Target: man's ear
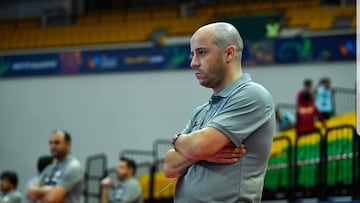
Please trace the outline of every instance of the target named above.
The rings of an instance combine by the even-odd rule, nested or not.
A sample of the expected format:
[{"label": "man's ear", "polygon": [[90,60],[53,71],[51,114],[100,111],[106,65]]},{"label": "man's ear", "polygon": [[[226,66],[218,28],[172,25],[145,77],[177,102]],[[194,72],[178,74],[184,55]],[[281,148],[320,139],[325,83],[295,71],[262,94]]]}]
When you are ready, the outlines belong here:
[{"label": "man's ear", "polygon": [[225,58],[226,56],[226,61],[227,63],[234,59],[235,58],[236,50],[234,46],[230,46],[226,48],[226,53],[224,54],[226,54]]}]

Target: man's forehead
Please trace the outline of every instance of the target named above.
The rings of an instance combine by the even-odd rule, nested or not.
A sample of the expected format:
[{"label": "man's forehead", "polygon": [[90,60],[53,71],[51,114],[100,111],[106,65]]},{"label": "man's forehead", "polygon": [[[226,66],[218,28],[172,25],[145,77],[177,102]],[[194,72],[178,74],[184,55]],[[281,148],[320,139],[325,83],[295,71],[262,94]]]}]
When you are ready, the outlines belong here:
[{"label": "man's forehead", "polygon": [[64,135],[59,132],[52,134],[50,138],[50,140],[62,140],[64,136]]},{"label": "man's forehead", "polygon": [[203,31],[205,32],[196,32],[192,37],[190,40],[190,46],[192,50],[195,50],[199,48],[208,48],[214,45],[214,40],[213,35],[212,33],[208,31]]},{"label": "man's forehead", "polygon": [[127,166],[127,162],[123,160],[121,160],[118,164],[118,166]]},{"label": "man's forehead", "polygon": [[206,39],[202,40],[192,41],[190,43],[190,47],[191,51],[193,51],[209,49],[214,46],[214,43],[211,42],[213,41]]},{"label": "man's forehead", "polygon": [[191,38],[190,42],[193,41],[206,40],[211,41],[211,39],[213,36],[213,30],[209,28],[205,29],[200,29],[195,32]]}]

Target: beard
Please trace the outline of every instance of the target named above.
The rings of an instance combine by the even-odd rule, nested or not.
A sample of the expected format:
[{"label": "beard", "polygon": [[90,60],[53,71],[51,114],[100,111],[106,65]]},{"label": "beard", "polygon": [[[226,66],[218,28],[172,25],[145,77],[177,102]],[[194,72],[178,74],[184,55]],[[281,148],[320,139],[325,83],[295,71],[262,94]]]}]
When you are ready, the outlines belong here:
[{"label": "beard", "polygon": [[225,77],[225,72],[223,63],[219,58],[214,65],[208,68],[208,72],[207,70],[206,72],[201,70],[199,71],[204,75],[204,79],[203,80],[199,80],[200,85],[201,85],[207,88],[213,88],[213,89],[218,87],[222,84],[223,80]]},{"label": "beard", "polygon": [[66,156],[66,153],[61,151],[57,151],[55,152],[51,152],[51,156],[54,158],[59,159],[57,160],[62,159]]},{"label": "beard", "polygon": [[120,174],[122,175],[118,175],[118,180],[121,181],[125,181],[128,177],[128,175],[126,174]]}]

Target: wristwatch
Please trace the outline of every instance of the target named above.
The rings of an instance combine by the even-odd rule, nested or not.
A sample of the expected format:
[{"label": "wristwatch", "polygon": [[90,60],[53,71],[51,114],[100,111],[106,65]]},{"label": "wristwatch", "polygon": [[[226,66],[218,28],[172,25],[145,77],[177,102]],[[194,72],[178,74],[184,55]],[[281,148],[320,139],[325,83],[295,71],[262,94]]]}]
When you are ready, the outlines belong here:
[{"label": "wristwatch", "polygon": [[174,135],[171,141],[172,145],[175,147],[175,143],[178,138],[181,134],[182,133],[178,133]]}]

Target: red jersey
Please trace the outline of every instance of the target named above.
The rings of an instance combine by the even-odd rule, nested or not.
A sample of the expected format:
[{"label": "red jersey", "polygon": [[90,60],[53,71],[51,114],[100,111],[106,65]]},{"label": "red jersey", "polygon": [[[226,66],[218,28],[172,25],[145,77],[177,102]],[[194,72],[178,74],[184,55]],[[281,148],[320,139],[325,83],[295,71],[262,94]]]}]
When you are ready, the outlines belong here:
[{"label": "red jersey", "polygon": [[297,117],[296,124],[297,133],[302,133],[311,132],[316,130],[315,124],[316,120],[316,118],[320,120],[324,123],[324,119],[321,113],[318,111],[313,102],[304,102],[299,105],[298,104],[296,116]]}]

